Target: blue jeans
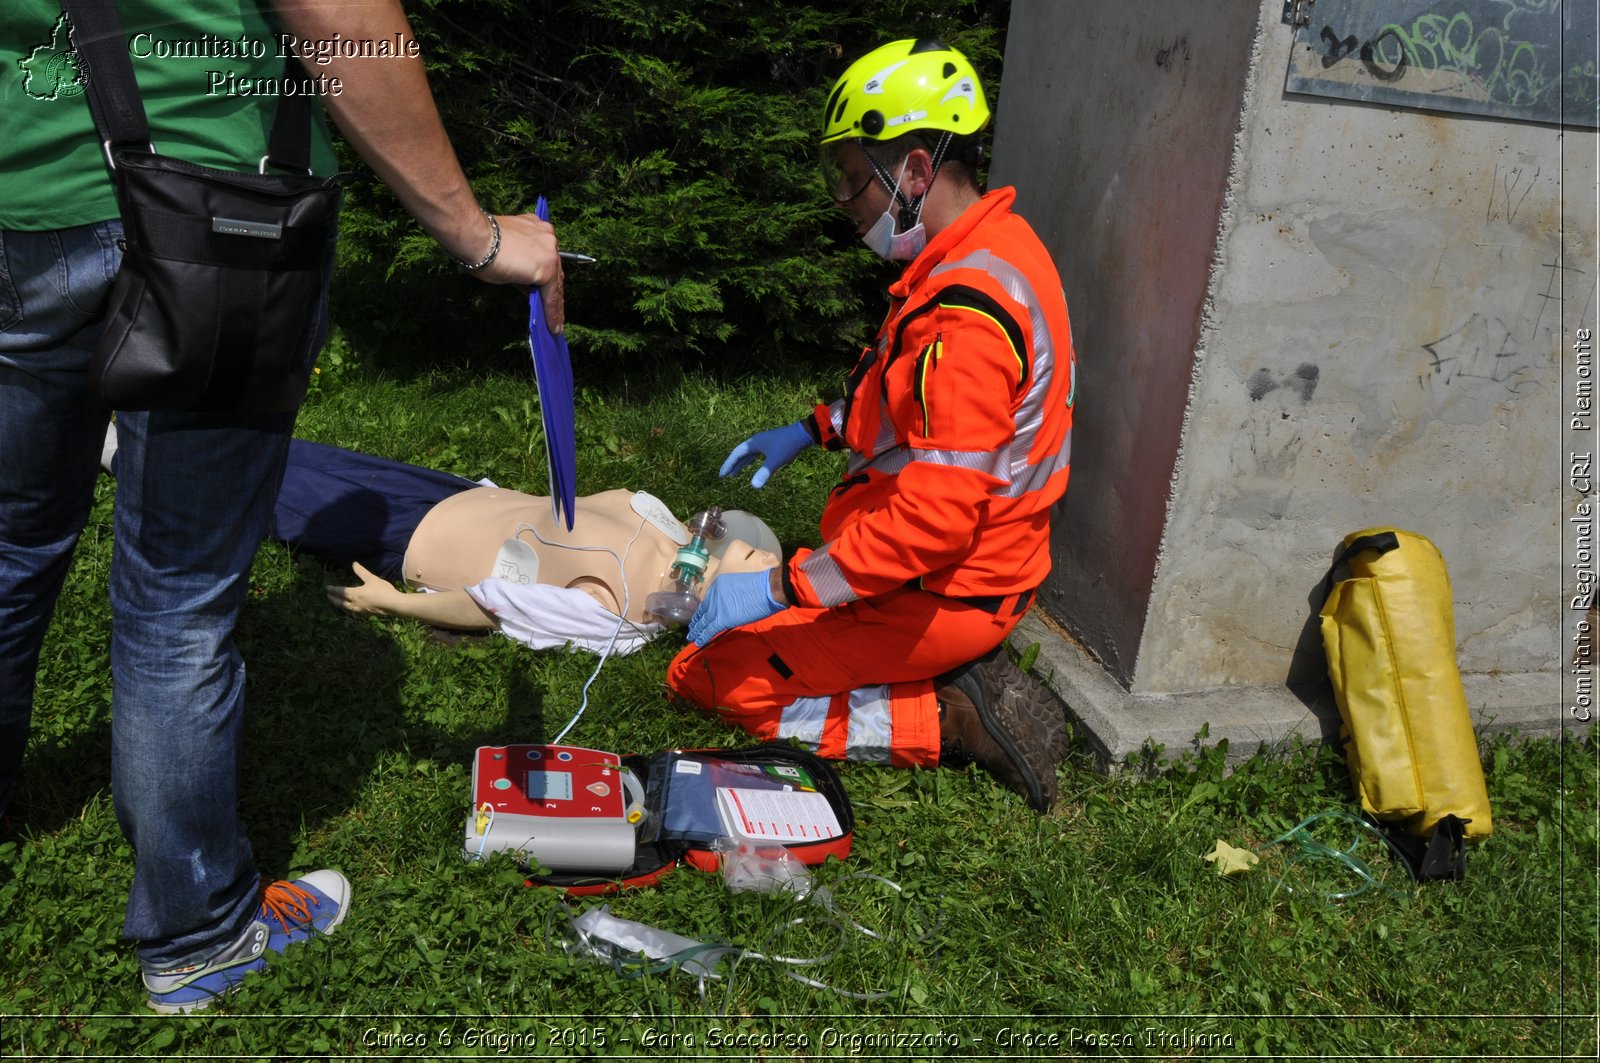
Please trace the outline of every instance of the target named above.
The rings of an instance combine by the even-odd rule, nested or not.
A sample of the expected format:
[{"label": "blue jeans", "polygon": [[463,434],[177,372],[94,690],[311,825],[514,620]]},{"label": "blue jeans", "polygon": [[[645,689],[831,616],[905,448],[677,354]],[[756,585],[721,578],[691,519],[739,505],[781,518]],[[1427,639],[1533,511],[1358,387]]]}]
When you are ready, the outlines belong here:
[{"label": "blue jeans", "polygon": [[[255,552],[269,524],[295,414],[237,415],[155,411],[118,413],[118,468],[110,581],[113,700],[113,802],[120,823],[137,856],[124,925],[147,969],[162,969],[205,959],[236,938],[256,915],[258,870],[237,814],[245,666],[232,640]],[[111,412],[88,387],[86,373],[100,329],[99,317],[120,259],[120,221],[47,232],[0,232],[0,811],[11,800],[26,741],[40,649],[75,546],[89,514],[104,432]],[[327,327],[325,301],[301,342],[307,373]]]}]

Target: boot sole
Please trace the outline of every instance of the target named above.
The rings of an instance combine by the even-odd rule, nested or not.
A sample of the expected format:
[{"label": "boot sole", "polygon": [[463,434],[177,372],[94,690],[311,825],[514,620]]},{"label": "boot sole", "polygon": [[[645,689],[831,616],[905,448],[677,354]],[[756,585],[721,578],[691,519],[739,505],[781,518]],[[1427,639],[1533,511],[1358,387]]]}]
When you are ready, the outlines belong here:
[{"label": "boot sole", "polygon": [[1047,796],[1045,783],[1033,765],[1029,763],[1013,737],[1013,730],[1000,719],[999,712],[982,703],[975,703],[974,707],[980,722],[986,731],[1016,767],[1029,792],[1025,795],[1030,807],[1041,814],[1048,811],[1055,798],[1053,785],[1049,788],[1051,792]]},{"label": "boot sole", "polygon": [[998,701],[1012,705],[1015,714],[1044,732],[1046,752],[1052,765],[1058,764],[1065,759],[1070,749],[1066,705],[1047,684],[1030,673],[1023,671],[1002,647],[990,667],[993,688],[998,692]]}]

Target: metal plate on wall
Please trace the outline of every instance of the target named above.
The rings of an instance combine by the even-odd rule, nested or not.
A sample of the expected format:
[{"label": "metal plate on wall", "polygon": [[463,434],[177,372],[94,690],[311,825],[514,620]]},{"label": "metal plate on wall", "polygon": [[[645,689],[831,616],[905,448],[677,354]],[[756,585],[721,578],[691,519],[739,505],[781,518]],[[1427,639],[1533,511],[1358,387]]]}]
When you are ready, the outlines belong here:
[{"label": "metal plate on wall", "polygon": [[1301,16],[1306,19],[1297,26],[1286,80],[1286,91],[1420,108],[1494,116],[1507,119],[1600,128],[1600,58],[1597,54],[1597,4],[1585,0],[1316,0],[1307,6],[1302,1]]}]

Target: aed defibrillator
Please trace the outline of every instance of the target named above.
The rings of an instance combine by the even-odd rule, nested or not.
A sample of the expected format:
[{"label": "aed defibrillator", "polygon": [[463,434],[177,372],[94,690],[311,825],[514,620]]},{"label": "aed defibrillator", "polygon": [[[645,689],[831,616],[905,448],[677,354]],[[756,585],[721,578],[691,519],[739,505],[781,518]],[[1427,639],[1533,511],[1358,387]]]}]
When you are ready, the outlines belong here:
[{"label": "aed defibrillator", "polygon": [[512,745],[477,749],[472,775],[472,808],[465,825],[463,852],[468,859],[480,859],[505,850],[551,870],[620,872],[635,860],[635,826],[642,814],[643,790],[616,754],[584,748],[549,745]]}]

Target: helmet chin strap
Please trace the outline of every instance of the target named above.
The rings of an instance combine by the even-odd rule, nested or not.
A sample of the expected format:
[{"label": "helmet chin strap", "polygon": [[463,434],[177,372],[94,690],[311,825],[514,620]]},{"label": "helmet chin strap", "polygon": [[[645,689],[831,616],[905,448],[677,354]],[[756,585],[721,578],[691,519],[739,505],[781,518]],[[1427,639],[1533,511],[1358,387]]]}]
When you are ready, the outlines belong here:
[{"label": "helmet chin strap", "polygon": [[901,231],[907,230],[915,225],[920,215],[921,206],[937,175],[953,137],[952,133],[944,130],[935,146],[932,155],[932,165],[927,189],[913,200],[908,200],[900,189],[898,180],[891,176],[885,167],[867,149],[863,141],[862,152],[885,189],[891,193],[900,208],[898,214]]}]

